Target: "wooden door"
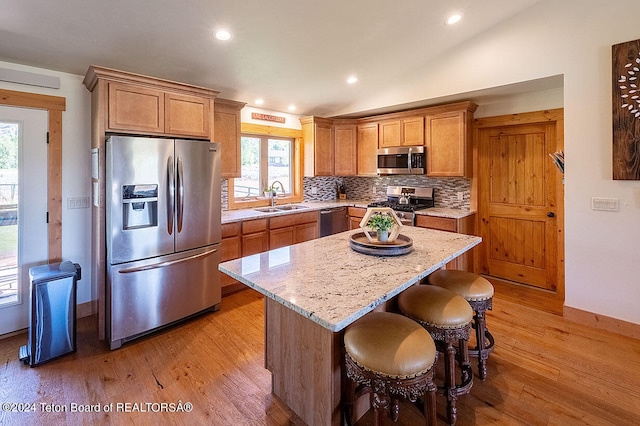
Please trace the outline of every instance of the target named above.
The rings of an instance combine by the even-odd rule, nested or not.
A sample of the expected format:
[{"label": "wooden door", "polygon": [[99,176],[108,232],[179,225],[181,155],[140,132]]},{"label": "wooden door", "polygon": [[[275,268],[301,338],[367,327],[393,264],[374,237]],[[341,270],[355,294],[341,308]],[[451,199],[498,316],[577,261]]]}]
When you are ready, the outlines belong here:
[{"label": "wooden door", "polygon": [[402,135],[401,144],[407,146],[422,146],[425,142],[425,116],[418,116],[402,119]]},{"label": "wooden door", "polygon": [[480,230],[483,240],[480,265],[482,274],[553,291],[558,290],[558,242],[562,213],[559,209],[558,197],[560,174],[554,167],[549,155],[558,149],[557,127],[556,122],[520,124],[499,127],[481,128],[478,133],[478,161]]},{"label": "wooden door", "polygon": [[468,171],[467,168],[468,161],[467,154],[468,137],[466,129],[467,123],[467,113],[464,111],[455,111],[435,115],[427,116],[427,135],[426,139],[427,153],[427,176],[440,177],[459,177],[466,176]]},{"label": "wooden door", "polygon": [[174,93],[165,93],[165,133],[170,134],[199,137],[208,139],[212,138],[210,130],[212,102],[210,98]]}]

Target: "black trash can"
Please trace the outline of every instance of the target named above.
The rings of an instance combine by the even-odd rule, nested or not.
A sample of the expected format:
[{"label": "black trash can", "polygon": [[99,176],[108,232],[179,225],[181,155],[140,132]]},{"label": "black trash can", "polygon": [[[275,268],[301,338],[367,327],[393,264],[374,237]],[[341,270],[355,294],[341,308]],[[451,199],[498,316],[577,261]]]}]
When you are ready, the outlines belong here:
[{"label": "black trash can", "polygon": [[76,292],[77,282],[80,278],[81,270],[80,265],[65,260],[64,262],[33,267],[29,269],[30,281],[30,313],[27,345],[20,347],[19,359],[32,367],[76,351]]}]

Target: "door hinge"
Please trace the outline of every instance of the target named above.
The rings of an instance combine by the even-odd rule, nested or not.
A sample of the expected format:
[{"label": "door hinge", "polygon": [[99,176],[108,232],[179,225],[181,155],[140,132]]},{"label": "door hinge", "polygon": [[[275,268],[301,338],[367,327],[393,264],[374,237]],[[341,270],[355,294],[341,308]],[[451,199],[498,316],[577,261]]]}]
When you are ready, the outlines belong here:
[{"label": "door hinge", "polygon": [[46,143],[49,144],[50,135],[48,131],[46,134]]},{"label": "door hinge", "polygon": [[46,222],[48,225],[49,221],[49,212],[46,212]]}]

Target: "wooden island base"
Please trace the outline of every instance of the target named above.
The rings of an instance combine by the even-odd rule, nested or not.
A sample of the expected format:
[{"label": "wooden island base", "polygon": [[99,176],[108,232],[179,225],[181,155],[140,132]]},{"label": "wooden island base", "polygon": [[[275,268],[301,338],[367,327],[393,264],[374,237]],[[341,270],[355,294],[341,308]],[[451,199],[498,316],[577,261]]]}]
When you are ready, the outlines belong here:
[{"label": "wooden island base", "polygon": [[[272,374],[272,392],[309,425],[341,425],[341,405],[342,373],[344,366],[344,330],[334,333],[277,302],[265,297],[265,366]],[[370,409],[368,395],[364,395],[354,404],[353,417],[357,420]],[[375,307],[374,311],[383,311],[393,304],[389,303]]]}]

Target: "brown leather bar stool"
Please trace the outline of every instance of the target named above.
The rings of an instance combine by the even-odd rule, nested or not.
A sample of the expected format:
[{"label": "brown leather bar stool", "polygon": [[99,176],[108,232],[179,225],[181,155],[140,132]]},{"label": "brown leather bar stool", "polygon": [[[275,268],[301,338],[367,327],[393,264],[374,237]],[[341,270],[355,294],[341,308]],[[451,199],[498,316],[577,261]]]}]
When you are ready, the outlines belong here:
[{"label": "brown leather bar stool", "polygon": [[476,336],[476,347],[469,350],[470,357],[478,357],[478,364],[479,376],[481,380],[486,380],[487,372],[486,362],[494,347],[494,338],[489,331],[486,325],[486,311],[492,309],[492,298],[494,293],[494,289],[491,283],[484,278],[476,274],[470,272],[458,270],[439,270],[429,275],[428,280],[429,284],[445,288],[465,298],[472,308],[474,312],[474,321],[472,326],[475,330]]},{"label": "brown leather bar stool", "polygon": [[[459,396],[470,392],[473,382],[473,375],[469,361],[468,348],[473,312],[469,304],[464,298],[446,289],[440,287],[424,285],[416,285],[402,292],[398,298],[398,305],[403,314],[421,324],[429,333],[435,342],[438,350],[444,354],[445,377],[443,391],[447,400],[447,412],[449,424],[454,425],[457,419],[457,400]],[[460,366],[460,382],[457,381],[456,364]]]},{"label": "brown leather bar stool", "polygon": [[419,324],[401,315],[388,312],[371,312],[348,327],[344,335],[346,376],[345,385],[346,389],[343,395],[343,412],[348,425],[352,424],[352,410],[354,401],[361,395],[372,393],[372,403],[374,410],[374,425],[382,425],[389,414],[396,422],[399,412],[398,397],[403,397],[413,402],[421,399],[426,425],[436,425],[436,386],[433,381],[433,368],[437,359],[437,351],[432,338]]}]

